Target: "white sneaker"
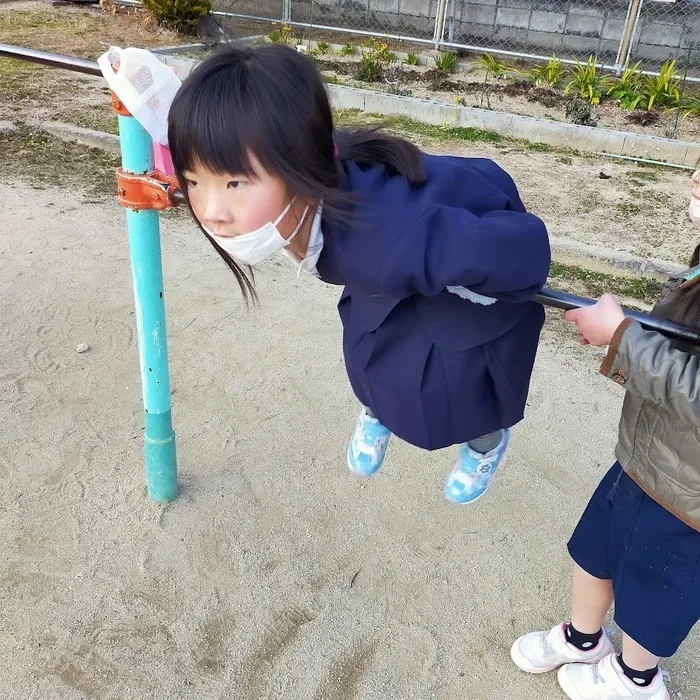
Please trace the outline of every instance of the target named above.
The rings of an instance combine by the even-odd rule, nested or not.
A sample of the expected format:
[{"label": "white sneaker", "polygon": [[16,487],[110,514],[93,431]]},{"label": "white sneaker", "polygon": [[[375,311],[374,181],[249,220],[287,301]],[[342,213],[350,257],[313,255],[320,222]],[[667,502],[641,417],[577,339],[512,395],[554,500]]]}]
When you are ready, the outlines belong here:
[{"label": "white sneaker", "polygon": [[566,664],[576,663],[583,664],[595,664],[613,652],[613,647],[604,629],[597,645],[589,650],[583,651],[568,643],[565,636],[567,624],[563,623],[548,631],[530,633],[519,638],[513,645],[511,651],[511,657],[513,661],[521,670],[535,674],[548,672]]},{"label": "white sneaker", "polygon": [[670,700],[670,696],[664,682],[663,675],[659,672],[650,686],[641,688],[625,676],[613,652],[598,663],[594,665],[575,663],[564,666],[559,670],[558,677],[560,686],[571,700]]}]

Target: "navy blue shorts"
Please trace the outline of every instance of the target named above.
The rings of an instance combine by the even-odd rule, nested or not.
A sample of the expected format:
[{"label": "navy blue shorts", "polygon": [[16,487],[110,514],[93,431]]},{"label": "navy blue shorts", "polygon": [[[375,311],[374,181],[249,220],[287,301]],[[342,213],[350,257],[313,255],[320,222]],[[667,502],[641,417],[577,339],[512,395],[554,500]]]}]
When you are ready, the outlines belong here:
[{"label": "navy blue shorts", "polygon": [[581,568],[596,578],[612,580],[615,600],[615,621],[620,628],[652,654],[662,657],[672,656],[700,618],[700,533],[687,525],[647,495],[622,469],[618,462],[611,468],[595,491],[568,544],[570,555]]}]

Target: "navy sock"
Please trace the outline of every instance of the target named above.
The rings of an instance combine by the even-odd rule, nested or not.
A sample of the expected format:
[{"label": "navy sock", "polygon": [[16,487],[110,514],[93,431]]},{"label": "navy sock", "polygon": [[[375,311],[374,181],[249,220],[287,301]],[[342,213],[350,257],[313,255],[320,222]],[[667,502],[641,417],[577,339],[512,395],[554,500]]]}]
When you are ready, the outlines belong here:
[{"label": "navy sock", "polygon": [[602,628],[597,632],[593,634],[585,634],[575,629],[571,623],[569,623],[565,631],[566,641],[581,651],[588,651],[596,646],[600,640],[603,632]]},{"label": "navy sock", "polygon": [[648,687],[652,683],[658,672],[658,665],[651,669],[641,671],[630,668],[624,661],[621,654],[616,657],[623,671],[624,675],[638,687]]}]

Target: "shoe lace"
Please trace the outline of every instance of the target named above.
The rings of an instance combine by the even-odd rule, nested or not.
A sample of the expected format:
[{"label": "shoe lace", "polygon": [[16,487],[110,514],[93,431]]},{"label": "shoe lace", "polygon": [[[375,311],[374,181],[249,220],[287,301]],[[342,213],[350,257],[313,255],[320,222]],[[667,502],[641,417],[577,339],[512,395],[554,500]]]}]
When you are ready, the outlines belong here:
[{"label": "shoe lace", "polygon": [[549,633],[545,632],[540,635],[540,644],[545,657],[549,657],[554,655],[555,653],[553,648],[550,644],[548,639]]},{"label": "shoe lace", "polygon": [[595,664],[590,667],[593,681],[594,685],[600,684],[604,684],[605,680],[600,673],[597,666],[599,665]]}]

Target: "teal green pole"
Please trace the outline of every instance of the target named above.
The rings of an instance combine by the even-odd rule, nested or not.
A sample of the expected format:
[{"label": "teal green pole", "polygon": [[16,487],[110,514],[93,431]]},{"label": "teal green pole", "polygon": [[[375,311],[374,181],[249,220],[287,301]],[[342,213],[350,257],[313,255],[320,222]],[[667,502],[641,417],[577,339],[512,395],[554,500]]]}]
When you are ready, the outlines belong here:
[{"label": "teal green pole", "polygon": [[[126,213],[135,302],[135,309],[143,398],[145,425],[144,448],[148,497],[156,501],[173,501],[178,495],[175,437],[171,414],[170,391],[159,223],[159,212],[152,209],[137,211],[127,208]],[[133,117],[119,115],[118,119],[123,169],[128,172],[142,174],[153,170],[152,142],[150,136]]]}]

